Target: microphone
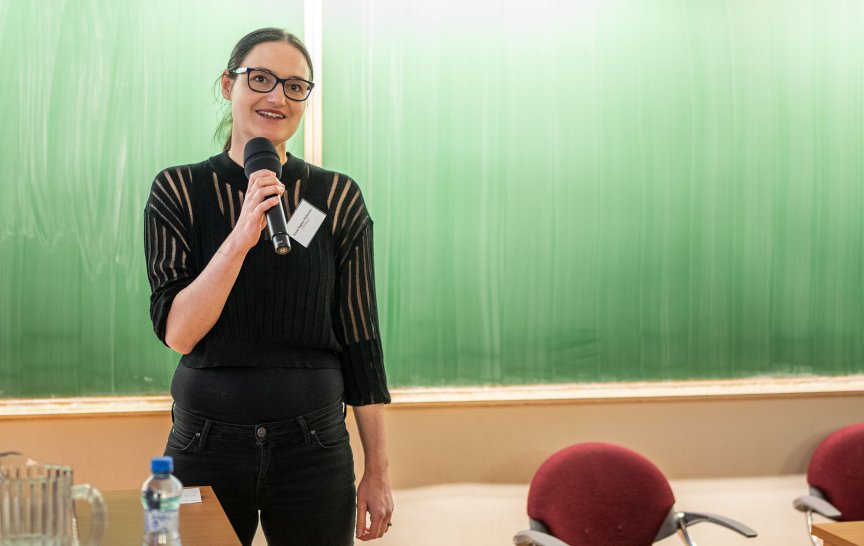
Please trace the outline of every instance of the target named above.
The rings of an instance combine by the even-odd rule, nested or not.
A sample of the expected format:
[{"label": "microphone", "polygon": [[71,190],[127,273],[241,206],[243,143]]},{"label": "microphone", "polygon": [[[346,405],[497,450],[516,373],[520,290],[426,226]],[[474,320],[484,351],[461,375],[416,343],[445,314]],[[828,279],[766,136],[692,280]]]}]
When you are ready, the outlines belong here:
[{"label": "microphone", "polygon": [[[257,137],[248,141],[244,149],[244,168],[247,178],[254,172],[265,169],[275,172],[277,179],[281,176],[282,165],[275,148],[271,141],[262,137]],[[266,211],[267,229],[276,253],[280,255],[286,255],[291,249],[285,212],[281,198],[277,204]]]}]

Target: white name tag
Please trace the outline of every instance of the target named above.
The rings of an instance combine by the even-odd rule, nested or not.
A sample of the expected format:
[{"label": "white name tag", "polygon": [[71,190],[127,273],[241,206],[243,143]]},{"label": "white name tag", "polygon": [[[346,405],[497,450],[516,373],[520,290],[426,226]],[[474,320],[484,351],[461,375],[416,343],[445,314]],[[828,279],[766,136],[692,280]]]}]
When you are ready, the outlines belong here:
[{"label": "white name tag", "polygon": [[325,219],[326,214],[310,204],[303,198],[287,223],[288,235],[302,245],[308,248],[309,244]]},{"label": "white name tag", "polygon": [[201,494],[200,489],[196,487],[197,488],[184,488],[182,492],[181,500],[181,504],[200,503],[202,502]]}]

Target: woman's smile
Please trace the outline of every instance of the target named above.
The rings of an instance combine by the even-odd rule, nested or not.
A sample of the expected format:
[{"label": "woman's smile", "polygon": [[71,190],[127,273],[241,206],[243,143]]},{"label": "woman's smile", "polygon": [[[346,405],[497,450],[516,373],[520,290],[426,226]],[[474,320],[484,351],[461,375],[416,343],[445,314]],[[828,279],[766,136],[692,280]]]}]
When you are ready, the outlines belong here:
[{"label": "woman's smile", "polygon": [[269,109],[262,110],[256,110],[256,113],[265,118],[275,120],[282,120],[286,118],[285,115],[275,110]]}]

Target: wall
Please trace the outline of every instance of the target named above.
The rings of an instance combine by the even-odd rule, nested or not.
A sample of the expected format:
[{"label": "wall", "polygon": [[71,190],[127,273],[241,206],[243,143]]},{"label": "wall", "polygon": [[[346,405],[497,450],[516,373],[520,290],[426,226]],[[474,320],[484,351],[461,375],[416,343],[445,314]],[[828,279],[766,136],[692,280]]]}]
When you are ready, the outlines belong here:
[{"label": "wall", "polygon": [[[819,441],[832,430],[864,420],[864,390],[852,388],[842,392],[793,393],[762,395],[706,396],[528,401],[500,401],[445,403],[412,402],[400,394],[386,412],[392,478],[395,489],[450,482],[525,483],[548,454],[571,443],[593,440],[613,442],[633,448],[653,460],[671,478],[697,478],[782,475],[806,472],[808,458]],[[0,450],[18,449],[41,461],[73,464],[78,482],[89,482],[105,490],[137,487],[145,476],[148,457],[161,453],[170,426],[169,401],[163,400],[161,410],[125,414],[28,416],[0,416]],[[349,423],[356,454],[360,454],[356,429],[349,413]],[[363,465],[357,456],[358,477]]]}]

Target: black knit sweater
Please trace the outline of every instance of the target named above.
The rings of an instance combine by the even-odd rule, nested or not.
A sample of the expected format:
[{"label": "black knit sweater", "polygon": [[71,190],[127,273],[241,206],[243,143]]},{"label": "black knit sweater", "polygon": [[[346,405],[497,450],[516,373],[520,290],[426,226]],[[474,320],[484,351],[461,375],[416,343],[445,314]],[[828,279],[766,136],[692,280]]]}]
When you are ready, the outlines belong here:
[{"label": "black knit sweater", "polygon": [[[281,198],[289,218],[303,198],[327,215],[307,249],[292,240],[292,251],[284,256],[276,255],[265,229],[258,244],[249,251],[217,322],[191,352],[181,357],[180,364],[194,368],[231,366],[332,368],[333,358],[320,358],[321,351],[336,352],[344,378],[346,403],[356,405],[390,402],[383,364],[375,292],[372,244],[372,223],[357,184],[344,175],[321,169],[289,155],[280,179],[287,189]],[[174,297],[204,269],[237,222],[248,181],[242,168],[224,152],[200,163],[169,168],[156,175],[145,209],[145,244],[148,275],[151,287],[151,317],[156,335],[165,343],[166,320]]]}]

